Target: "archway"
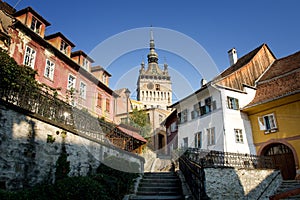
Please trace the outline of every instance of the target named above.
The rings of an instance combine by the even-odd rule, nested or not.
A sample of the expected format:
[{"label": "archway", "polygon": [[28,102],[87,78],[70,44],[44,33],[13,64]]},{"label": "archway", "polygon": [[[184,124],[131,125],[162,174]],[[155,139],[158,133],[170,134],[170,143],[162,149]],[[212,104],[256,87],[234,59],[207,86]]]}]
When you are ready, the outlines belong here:
[{"label": "archway", "polygon": [[296,174],[296,169],[294,157],[292,150],[287,146],[281,143],[273,143],[268,145],[262,150],[261,155],[269,156],[273,158],[276,168],[280,169],[282,176],[283,180],[290,180],[295,178]]}]

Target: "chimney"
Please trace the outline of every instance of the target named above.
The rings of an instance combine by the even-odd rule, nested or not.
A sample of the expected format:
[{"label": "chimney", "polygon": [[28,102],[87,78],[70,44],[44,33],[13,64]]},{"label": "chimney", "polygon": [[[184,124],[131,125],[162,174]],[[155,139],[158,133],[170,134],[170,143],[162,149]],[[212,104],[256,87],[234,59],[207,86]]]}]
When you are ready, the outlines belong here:
[{"label": "chimney", "polygon": [[237,61],[238,60],[237,53],[235,48],[232,48],[232,49],[228,51],[229,60],[230,62],[230,66],[234,65]]},{"label": "chimney", "polygon": [[207,83],[207,81],[206,80],[202,78],[201,81],[201,87],[205,86]]}]

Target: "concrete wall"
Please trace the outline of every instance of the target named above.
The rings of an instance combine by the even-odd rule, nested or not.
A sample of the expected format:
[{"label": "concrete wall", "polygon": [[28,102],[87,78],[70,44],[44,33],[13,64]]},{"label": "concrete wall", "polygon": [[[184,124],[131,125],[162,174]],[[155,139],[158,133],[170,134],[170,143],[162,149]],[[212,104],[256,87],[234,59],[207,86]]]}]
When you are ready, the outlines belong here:
[{"label": "concrete wall", "polygon": [[[10,189],[17,189],[37,184],[45,181],[50,183],[54,181],[55,175],[55,164],[61,152],[62,145],[64,142],[68,156],[68,160],[70,163],[70,169],[69,176],[73,176],[86,175],[90,170],[95,171],[105,156],[114,155],[136,163],[140,164],[140,170],[143,170],[144,159],[131,153],[120,150],[108,145],[101,144],[96,141],[89,140],[85,138],[70,132],[66,132],[62,128],[48,124],[32,116],[23,114],[14,110],[10,106],[0,105],[0,187]],[[52,143],[46,141],[50,134],[56,140]],[[62,133],[66,133],[66,137],[62,137]],[[129,169],[118,169],[121,170],[131,170]]]},{"label": "concrete wall", "polygon": [[281,176],[279,171],[273,170],[240,169],[230,168],[205,168],[206,182],[206,190],[207,194],[210,198],[215,200],[220,199],[236,199],[269,199],[268,197],[274,193],[274,192],[279,186],[282,180]]}]

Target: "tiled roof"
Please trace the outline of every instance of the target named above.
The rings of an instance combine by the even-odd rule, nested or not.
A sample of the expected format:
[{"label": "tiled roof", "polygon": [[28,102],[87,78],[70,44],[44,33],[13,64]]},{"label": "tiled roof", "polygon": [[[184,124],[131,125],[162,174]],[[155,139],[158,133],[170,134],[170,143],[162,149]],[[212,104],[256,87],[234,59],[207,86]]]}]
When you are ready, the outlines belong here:
[{"label": "tiled roof", "polygon": [[257,89],[255,97],[251,103],[245,107],[251,107],[255,105],[271,101],[278,98],[294,94],[300,92],[300,50],[299,52],[283,58],[276,60],[265,73],[261,78],[257,84]]},{"label": "tiled roof", "polygon": [[119,125],[117,128],[121,130],[121,131],[134,138],[140,141],[147,143],[147,140],[145,139],[135,131],[133,130],[132,129],[132,128],[125,127],[124,125]]},{"label": "tiled roof", "polygon": [[286,57],[276,60],[270,69],[263,75],[259,81],[261,82],[266,80],[271,79],[290,72],[296,69],[299,69],[300,67],[300,51]]}]

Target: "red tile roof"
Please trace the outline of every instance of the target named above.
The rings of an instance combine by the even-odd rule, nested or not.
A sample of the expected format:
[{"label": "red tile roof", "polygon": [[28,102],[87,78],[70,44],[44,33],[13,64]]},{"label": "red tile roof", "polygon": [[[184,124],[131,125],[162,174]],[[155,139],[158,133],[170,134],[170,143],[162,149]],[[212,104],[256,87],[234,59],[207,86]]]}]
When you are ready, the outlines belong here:
[{"label": "red tile roof", "polygon": [[277,99],[283,97],[298,93],[300,92],[300,50],[299,52],[283,58],[276,60],[259,80],[257,84],[257,89],[255,97],[251,103],[246,106],[246,108],[250,107]]},{"label": "red tile roof", "polygon": [[123,132],[130,136],[131,136],[136,139],[141,141],[147,143],[147,140],[145,139],[135,131],[129,129],[121,126],[116,127],[121,130]]}]

